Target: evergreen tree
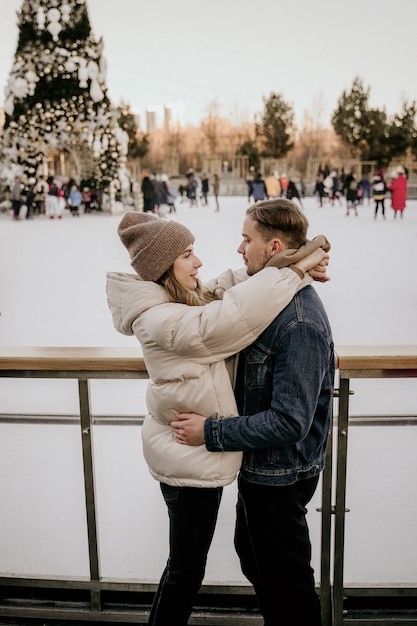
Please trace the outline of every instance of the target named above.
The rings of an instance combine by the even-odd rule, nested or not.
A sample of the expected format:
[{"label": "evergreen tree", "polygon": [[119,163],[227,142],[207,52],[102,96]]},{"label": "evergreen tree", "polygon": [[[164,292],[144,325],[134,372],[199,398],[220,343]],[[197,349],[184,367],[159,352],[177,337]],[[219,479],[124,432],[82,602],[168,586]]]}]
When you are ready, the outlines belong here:
[{"label": "evergreen tree", "polygon": [[369,108],[369,101],[370,89],[365,89],[361,78],[355,77],[350,92],[344,91],[338,101],[338,105],[333,114],[331,121],[335,132],[349,149],[352,155],[363,160],[375,160],[381,166],[386,165],[390,159],[390,146],[387,131],[388,127],[387,116],[385,110],[373,109]]},{"label": "evergreen tree", "polygon": [[344,91],[338,101],[338,105],[332,116],[331,122],[336,133],[349,148],[353,156],[361,156],[367,149],[366,137],[369,131],[369,117],[368,112],[369,89],[365,90],[363,83],[359,77],[355,77],[350,92]]},{"label": "evergreen tree", "polygon": [[293,148],[293,144],[290,140],[294,122],[294,113],[292,107],[283,98],[281,94],[272,93],[268,99],[264,98],[264,102],[265,108],[259,130],[264,137],[265,145],[264,155],[279,158],[285,156],[289,150]]},{"label": "evergreen tree", "polygon": [[89,181],[94,188],[103,189],[120,174],[127,150],[127,137],[118,124],[118,112],[114,110],[108,97],[105,81],[107,68],[105,59],[102,54],[103,42],[95,40],[92,34],[86,0],[24,0],[18,16],[19,36],[14,60],[5,92],[5,129],[3,145],[3,164],[2,178],[10,180],[17,174],[23,174],[28,180],[44,173],[43,166],[48,153],[54,149],[71,152],[78,169],[77,175],[80,180]]},{"label": "evergreen tree", "polygon": [[363,160],[377,161],[377,167],[386,167],[391,159],[390,152],[390,148],[387,133],[387,116],[384,110],[370,109],[367,114],[368,126],[364,139],[361,156]]},{"label": "evergreen tree", "polygon": [[410,147],[413,151],[413,146],[417,145],[417,133],[416,122],[417,106],[415,100],[410,103],[404,102],[402,113],[394,115],[392,122],[388,127],[387,138],[390,148],[390,156],[393,157],[403,156]]},{"label": "evergreen tree", "polygon": [[417,145],[417,131],[415,122],[416,112],[416,102],[404,103],[402,113],[394,115],[391,121],[388,120],[385,110],[371,109],[368,103],[370,90],[364,88],[362,80],[357,77],[353,82],[350,92],[344,91],[332,116],[332,124],[336,133],[350,150],[351,154],[364,160],[375,160],[378,166],[386,167],[394,157],[404,155],[409,147],[413,151],[413,144]]},{"label": "evergreen tree", "polygon": [[136,117],[127,103],[123,103],[118,107],[119,115],[119,126],[128,134],[128,145],[127,156],[131,158],[142,158],[149,152],[149,140],[146,133],[141,133],[140,134]]}]

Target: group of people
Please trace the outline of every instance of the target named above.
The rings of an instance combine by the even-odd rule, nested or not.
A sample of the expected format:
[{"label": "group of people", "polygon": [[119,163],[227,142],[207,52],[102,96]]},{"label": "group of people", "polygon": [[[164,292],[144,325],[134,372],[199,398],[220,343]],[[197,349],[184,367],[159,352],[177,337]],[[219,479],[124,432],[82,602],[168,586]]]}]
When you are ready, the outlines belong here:
[{"label": "group of people", "polygon": [[84,206],[84,212],[89,213],[92,208],[100,208],[99,193],[85,186],[81,191],[74,180],[67,180],[63,183],[57,178],[52,176],[46,177],[41,176],[37,179],[29,179],[28,184],[24,185],[21,176],[16,176],[10,188],[10,199],[13,220],[20,220],[24,212],[24,219],[32,219],[36,215],[44,214],[51,219],[61,219],[65,209],[69,209],[72,215],[77,218],[80,214],[80,207]]},{"label": "group of people", "polygon": [[142,177],[141,189],[143,200],[143,211],[146,213],[155,213],[162,217],[167,213],[171,213],[176,212],[175,203],[175,196],[171,188],[168,175],[163,174],[159,177],[155,174],[151,174],[147,172],[143,172]]},{"label": "group of people", "polygon": [[376,220],[380,208],[382,217],[386,220],[385,209],[385,199],[390,191],[391,197],[391,206],[394,212],[394,219],[399,213],[402,219],[406,206],[407,194],[407,170],[400,165],[391,173],[390,182],[386,181],[383,169],[378,169],[371,180],[366,174],[358,182],[352,169],[340,176],[334,171],[330,172],[325,176],[321,171],[317,177],[314,192],[318,199],[320,208],[326,200],[332,205],[337,201],[341,205],[341,196],[346,199],[346,216],[349,216],[351,211],[358,217],[358,205],[364,204],[366,199],[369,204],[373,198],[375,203],[374,210],[374,216]]},{"label": "group of people", "polygon": [[263,179],[261,172],[254,173],[253,167],[246,178],[248,190],[248,202],[254,201],[255,202],[279,198],[282,197],[291,200],[296,199],[299,204],[303,208],[301,197],[304,196],[305,189],[303,184],[301,184],[301,195],[295,182],[284,173],[280,174],[275,170]]},{"label": "group of people", "polygon": [[203,285],[197,275],[202,264],[194,249],[195,236],[185,225],[145,212],[126,212],[118,225],[118,236],[128,251],[134,273],[108,272],[106,286],[107,297],[115,328],[124,335],[135,335],[141,344],[149,378],[147,394],[148,411],[142,429],[143,453],[152,476],[158,481],[169,515],[169,555],[151,606],[149,626],[186,626],[205,574],[206,559],[212,540],[224,486],[239,478],[235,542],[243,573],[253,585],[265,626],[288,624],[321,625],[320,601],[315,588],[306,508],[315,491],[324,464],[331,421],[335,366],[332,332],[324,307],[312,284],[313,279],[326,283],[330,244],[323,235],[307,240],[308,220],[294,202],[279,198],[255,203],[246,210],[239,250],[245,267],[236,271],[230,270]]},{"label": "group of people", "polygon": [[[168,214],[176,212],[175,200],[177,195],[170,183],[168,175],[164,174],[160,175],[143,172],[142,177],[141,189],[143,200],[143,209],[145,213],[152,213],[156,214],[160,217],[164,217]],[[189,168],[186,173],[186,180],[184,184],[179,184],[178,191],[181,203],[187,198],[190,207],[197,207],[199,199],[203,205],[209,205],[208,198],[210,190],[210,179],[206,173],[201,174],[200,180],[196,177],[192,168]],[[218,175],[214,173],[213,178],[212,189],[215,201],[215,211],[220,211],[219,200],[220,179]]]},{"label": "group of people", "polygon": [[407,172],[402,166],[398,166],[391,176],[391,180],[389,184],[386,183],[383,170],[381,169],[377,171],[373,179],[372,186],[372,191],[375,202],[374,218],[377,218],[379,208],[381,208],[382,217],[385,219],[385,200],[388,190],[391,194],[391,207],[394,212],[394,220],[398,213],[402,219],[406,206],[408,186],[407,179]]},{"label": "group of people", "polygon": [[213,174],[213,181],[210,185],[210,179],[207,173],[203,172],[200,177],[200,180],[195,176],[193,168],[189,168],[186,173],[186,183],[178,187],[182,202],[185,195],[189,202],[189,207],[198,206],[198,196],[202,204],[207,206],[209,204],[208,197],[211,185],[215,203],[215,210],[216,212],[220,210],[219,202],[220,178],[218,174]]}]

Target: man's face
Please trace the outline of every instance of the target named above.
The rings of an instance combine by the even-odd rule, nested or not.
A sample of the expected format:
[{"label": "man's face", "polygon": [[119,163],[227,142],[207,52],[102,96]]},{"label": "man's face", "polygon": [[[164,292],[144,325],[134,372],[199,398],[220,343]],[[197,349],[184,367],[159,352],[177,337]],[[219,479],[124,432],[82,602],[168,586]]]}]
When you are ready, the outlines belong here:
[{"label": "man's face", "polygon": [[260,233],[256,227],[256,221],[249,216],[244,219],[242,235],[243,239],[237,251],[238,253],[242,255],[245,266],[246,265],[248,275],[253,275],[262,269],[273,254],[272,252],[273,244],[272,242],[265,242]]}]

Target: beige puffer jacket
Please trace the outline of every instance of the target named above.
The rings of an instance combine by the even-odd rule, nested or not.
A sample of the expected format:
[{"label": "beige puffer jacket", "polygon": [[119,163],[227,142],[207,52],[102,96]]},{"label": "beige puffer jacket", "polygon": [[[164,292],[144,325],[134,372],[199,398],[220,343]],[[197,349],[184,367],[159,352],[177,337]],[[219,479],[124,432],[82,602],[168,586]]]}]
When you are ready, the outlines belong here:
[{"label": "beige puffer jacket", "polygon": [[191,306],[169,302],[165,289],[154,282],[142,281],[137,275],[118,273],[107,273],[107,295],[115,329],[126,335],[134,334],[140,342],[150,378],[147,391],[148,412],[142,430],[143,452],[151,474],[157,480],[175,486],[214,487],[230,484],[235,478],[241,464],[241,452],[212,453],[206,450],[205,446],[189,447],[176,443],[170,423],[175,417],[175,412],[195,412],[207,416],[234,416],[237,412],[231,381],[225,360],[253,342],[289,302],[298,290],[311,282],[310,276],[302,280],[293,270],[268,267],[246,280],[238,281],[247,278],[246,270],[236,273],[229,271],[217,279],[217,288],[225,289],[223,299],[201,306]]}]

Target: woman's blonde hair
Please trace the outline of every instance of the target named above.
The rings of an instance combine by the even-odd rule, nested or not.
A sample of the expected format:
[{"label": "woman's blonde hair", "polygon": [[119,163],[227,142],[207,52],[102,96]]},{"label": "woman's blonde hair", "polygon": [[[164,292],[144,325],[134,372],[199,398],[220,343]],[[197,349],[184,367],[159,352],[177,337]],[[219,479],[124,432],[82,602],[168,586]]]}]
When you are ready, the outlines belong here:
[{"label": "woman's blonde hair", "polygon": [[184,304],[191,306],[202,306],[220,298],[216,293],[210,291],[204,287],[200,280],[197,280],[197,287],[193,290],[184,288],[175,277],[173,267],[173,265],[156,281],[165,288],[171,301]]}]

